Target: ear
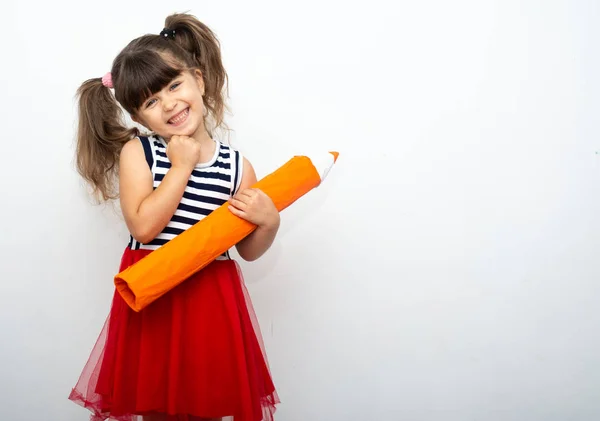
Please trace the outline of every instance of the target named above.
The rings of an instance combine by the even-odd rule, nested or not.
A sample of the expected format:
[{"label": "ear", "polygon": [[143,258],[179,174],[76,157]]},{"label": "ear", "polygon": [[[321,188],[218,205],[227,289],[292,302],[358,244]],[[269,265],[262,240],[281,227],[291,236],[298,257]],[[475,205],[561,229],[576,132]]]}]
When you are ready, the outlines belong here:
[{"label": "ear", "polygon": [[202,93],[203,96],[205,91],[205,86],[203,78],[202,73],[199,69],[194,69],[193,75],[195,78],[197,82],[199,88]]}]

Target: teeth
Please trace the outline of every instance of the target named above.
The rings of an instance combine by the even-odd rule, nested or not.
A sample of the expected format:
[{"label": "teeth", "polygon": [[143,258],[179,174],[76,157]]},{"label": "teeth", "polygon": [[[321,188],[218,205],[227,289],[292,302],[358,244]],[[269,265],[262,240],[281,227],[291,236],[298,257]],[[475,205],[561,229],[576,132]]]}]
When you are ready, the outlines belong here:
[{"label": "teeth", "polygon": [[181,122],[187,117],[189,111],[187,108],[186,110],[182,112],[175,117],[169,120],[170,123],[177,124]]}]

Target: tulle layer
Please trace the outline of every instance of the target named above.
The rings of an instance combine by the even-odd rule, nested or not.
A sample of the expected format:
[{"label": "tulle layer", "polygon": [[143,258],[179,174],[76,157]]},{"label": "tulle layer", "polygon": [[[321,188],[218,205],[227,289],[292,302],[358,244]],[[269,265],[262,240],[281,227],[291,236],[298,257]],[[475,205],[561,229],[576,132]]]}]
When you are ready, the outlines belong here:
[{"label": "tulle layer", "polygon": [[[69,396],[71,400],[89,409],[93,421],[111,420],[126,421],[137,421],[139,415],[166,414],[169,420],[186,421],[201,418],[231,417],[235,421],[272,421],[275,407],[279,400],[271,378],[257,321],[237,263],[232,260],[217,260],[140,312],[133,311],[115,291],[111,311],[79,380]],[[120,266],[122,270],[146,256],[151,251],[126,249]]]}]

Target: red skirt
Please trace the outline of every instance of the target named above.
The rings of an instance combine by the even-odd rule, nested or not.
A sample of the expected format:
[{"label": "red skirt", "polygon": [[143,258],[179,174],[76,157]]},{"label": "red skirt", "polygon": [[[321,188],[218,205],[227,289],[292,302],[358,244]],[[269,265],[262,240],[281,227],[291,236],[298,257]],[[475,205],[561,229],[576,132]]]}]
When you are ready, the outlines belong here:
[{"label": "red skirt", "polygon": [[[89,409],[93,421],[107,420],[135,421],[138,415],[167,414],[169,420],[190,420],[194,417],[205,418],[233,417],[234,421],[272,421],[278,399],[270,374],[258,324],[237,263],[232,260],[216,260],[140,312],[133,311],[115,291],[110,314],[78,382],[71,392],[69,399]],[[125,249],[119,270],[125,269],[152,251]]]}]

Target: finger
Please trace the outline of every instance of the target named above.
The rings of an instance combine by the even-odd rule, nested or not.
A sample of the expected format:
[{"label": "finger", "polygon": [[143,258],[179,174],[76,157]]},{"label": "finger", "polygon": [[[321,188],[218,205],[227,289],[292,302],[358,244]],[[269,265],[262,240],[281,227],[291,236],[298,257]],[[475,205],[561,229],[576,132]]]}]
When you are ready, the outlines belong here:
[{"label": "finger", "polygon": [[238,193],[230,197],[230,200],[237,200],[245,203],[249,201],[249,197],[240,193]]},{"label": "finger", "polygon": [[246,189],[242,191],[237,194],[243,196],[250,198],[253,198],[257,193],[252,189]]},{"label": "finger", "polygon": [[244,202],[248,204],[252,202],[252,201],[255,196],[253,193],[246,190],[245,190],[241,192],[240,192],[233,196],[234,198]]},{"label": "finger", "polygon": [[245,216],[245,212],[241,211],[243,210],[238,209],[235,207],[230,205],[228,208],[231,213],[241,218],[244,218]]},{"label": "finger", "polygon": [[247,205],[244,201],[240,200],[235,197],[229,199],[229,203],[233,206],[239,209],[244,210],[246,209]]}]

